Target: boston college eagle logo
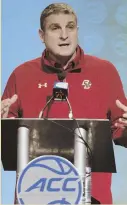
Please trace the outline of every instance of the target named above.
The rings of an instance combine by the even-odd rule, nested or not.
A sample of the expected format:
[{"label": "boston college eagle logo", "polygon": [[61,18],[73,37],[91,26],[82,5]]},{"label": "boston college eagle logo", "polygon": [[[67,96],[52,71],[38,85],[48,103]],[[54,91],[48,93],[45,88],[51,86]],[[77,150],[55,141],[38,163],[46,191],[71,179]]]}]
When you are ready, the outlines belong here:
[{"label": "boston college eagle logo", "polygon": [[93,84],[89,81],[91,80],[83,80],[82,84],[84,87],[84,89],[90,89],[92,85]]}]

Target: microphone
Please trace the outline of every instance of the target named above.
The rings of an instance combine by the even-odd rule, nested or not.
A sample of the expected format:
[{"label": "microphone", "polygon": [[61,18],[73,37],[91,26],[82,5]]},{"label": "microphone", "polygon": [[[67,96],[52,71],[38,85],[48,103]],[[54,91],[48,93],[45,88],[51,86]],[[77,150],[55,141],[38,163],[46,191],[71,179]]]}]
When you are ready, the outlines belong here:
[{"label": "microphone", "polygon": [[44,111],[48,106],[52,100],[55,101],[67,101],[67,102],[69,109],[69,118],[71,119],[73,118],[73,114],[71,105],[68,98],[68,83],[66,82],[55,82],[53,88],[53,93],[51,97],[42,110],[41,110],[39,114],[39,118],[42,118],[44,113]]},{"label": "microphone", "polygon": [[39,118],[42,118],[45,110],[51,102],[52,100],[55,101],[53,100],[65,101],[67,100],[68,92],[68,83],[64,82],[55,82],[54,85],[53,89],[53,93],[49,100],[47,102],[43,109],[41,110],[39,114]]},{"label": "microphone", "polygon": [[66,101],[66,99],[68,96],[68,83],[66,82],[56,82],[54,83],[53,92],[54,100],[59,101]]},{"label": "microphone", "polygon": [[71,119],[73,118],[73,114],[71,105],[68,98],[68,94],[69,90],[68,87],[68,83],[66,82],[56,82],[54,83],[53,92],[54,100],[59,101],[67,101],[67,102],[69,109],[69,118]]}]

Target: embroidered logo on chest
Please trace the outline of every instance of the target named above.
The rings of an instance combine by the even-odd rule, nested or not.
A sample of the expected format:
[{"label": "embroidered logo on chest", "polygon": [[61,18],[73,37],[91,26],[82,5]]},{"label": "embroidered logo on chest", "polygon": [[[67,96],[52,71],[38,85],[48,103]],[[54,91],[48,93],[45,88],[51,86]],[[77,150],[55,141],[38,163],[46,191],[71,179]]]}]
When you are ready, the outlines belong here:
[{"label": "embroidered logo on chest", "polygon": [[38,86],[38,88],[46,87],[45,88],[49,85],[47,83],[41,84],[43,83],[39,83]]},{"label": "embroidered logo on chest", "polygon": [[85,90],[86,89],[90,89],[92,85],[91,81],[89,80],[83,80],[82,84]]}]

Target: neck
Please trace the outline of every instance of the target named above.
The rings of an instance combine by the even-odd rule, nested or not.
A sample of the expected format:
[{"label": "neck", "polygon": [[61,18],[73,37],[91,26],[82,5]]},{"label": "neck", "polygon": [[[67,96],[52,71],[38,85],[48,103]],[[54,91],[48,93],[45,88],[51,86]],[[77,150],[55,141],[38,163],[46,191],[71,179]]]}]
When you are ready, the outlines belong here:
[{"label": "neck", "polygon": [[69,63],[70,62],[74,59],[76,55],[76,51],[70,56],[66,57],[58,56],[54,56],[52,53],[48,52],[48,55],[49,59],[50,59],[56,62],[57,63],[58,63],[65,69],[66,69]]}]

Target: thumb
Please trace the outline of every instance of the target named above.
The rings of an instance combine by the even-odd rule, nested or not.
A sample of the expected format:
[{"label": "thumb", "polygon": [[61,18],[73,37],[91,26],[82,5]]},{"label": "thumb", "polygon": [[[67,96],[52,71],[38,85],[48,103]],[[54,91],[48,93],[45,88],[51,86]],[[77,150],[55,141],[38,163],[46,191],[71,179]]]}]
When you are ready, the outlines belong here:
[{"label": "thumb", "polygon": [[18,98],[18,95],[15,94],[11,97],[10,101],[10,105],[11,104],[15,103]]},{"label": "thumb", "polygon": [[120,100],[116,100],[116,104],[118,108],[122,109],[123,111],[127,112],[127,106],[126,106],[123,104],[122,104]]}]

